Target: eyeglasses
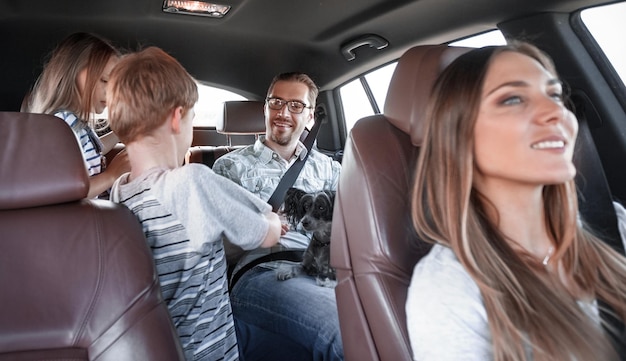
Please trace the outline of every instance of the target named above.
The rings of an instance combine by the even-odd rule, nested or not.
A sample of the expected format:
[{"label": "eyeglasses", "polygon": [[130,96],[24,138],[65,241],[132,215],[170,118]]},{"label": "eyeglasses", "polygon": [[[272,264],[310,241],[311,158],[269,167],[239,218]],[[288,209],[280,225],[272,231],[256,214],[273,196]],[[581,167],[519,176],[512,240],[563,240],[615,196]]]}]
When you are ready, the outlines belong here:
[{"label": "eyeglasses", "polygon": [[266,101],[269,108],[275,110],[282,110],[286,103],[288,111],[292,113],[297,114],[302,113],[305,108],[311,108],[302,102],[293,100],[292,101],[288,101],[278,98],[267,98]]}]

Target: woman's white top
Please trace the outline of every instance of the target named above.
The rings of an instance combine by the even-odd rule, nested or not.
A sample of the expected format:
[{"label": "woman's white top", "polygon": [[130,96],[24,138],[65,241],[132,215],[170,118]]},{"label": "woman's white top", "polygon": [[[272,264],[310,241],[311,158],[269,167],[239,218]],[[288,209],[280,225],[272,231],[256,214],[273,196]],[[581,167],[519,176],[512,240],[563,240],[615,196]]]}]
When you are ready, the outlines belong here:
[{"label": "woman's white top", "polygon": [[[461,264],[451,249],[441,245],[434,245],[430,252],[420,260],[415,267],[408,291],[406,307],[408,333],[413,354],[413,359],[421,361],[492,360],[492,345],[486,312],[478,286]],[[626,209],[618,203],[614,203],[622,241],[626,240]],[[599,320],[598,312],[596,303],[579,303],[590,316]]]}]

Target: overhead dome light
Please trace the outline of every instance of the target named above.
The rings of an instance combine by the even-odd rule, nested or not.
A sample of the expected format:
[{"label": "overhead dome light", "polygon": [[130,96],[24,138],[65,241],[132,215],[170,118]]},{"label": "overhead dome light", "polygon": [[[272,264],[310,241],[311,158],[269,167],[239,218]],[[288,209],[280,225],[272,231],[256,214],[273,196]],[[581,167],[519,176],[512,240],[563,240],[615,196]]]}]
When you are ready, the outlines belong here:
[{"label": "overhead dome light", "polygon": [[216,18],[222,18],[230,10],[231,6],[199,1],[171,0],[165,0],[163,4],[163,12],[184,14],[213,17]]}]

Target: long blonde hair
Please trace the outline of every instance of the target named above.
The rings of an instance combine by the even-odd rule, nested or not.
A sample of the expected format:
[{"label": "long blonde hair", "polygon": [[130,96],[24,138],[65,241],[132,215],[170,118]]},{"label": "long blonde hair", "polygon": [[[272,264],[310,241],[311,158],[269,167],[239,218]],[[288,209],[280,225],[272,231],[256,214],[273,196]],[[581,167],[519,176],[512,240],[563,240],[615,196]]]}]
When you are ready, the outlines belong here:
[{"label": "long blonde hair", "polygon": [[[51,54],[35,84],[30,94],[26,112],[52,114],[61,110],[67,110],[73,112],[81,121],[89,121],[92,110],[92,101],[96,89],[96,85],[111,56],[120,56],[120,52],[107,41],[94,34],[79,32],[70,35],[60,42]],[[83,93],[80,91],[77,80],[79,73],[84,69],[88,69]]]},{"label": "long blonde hair", "polygon": [[[482,295],[488,318],[495,360],[527,360],[526,347],[532,348],[533,360],[611,360],[618,356],[602,329],[582,309],[555,272],[548,272],[544,266],[528,254],[513,249],[487,213],[495,207],[472,186],[474,168],[473,147],[473,135],[485,75],[493,58],[502,51],[515,51],[533,58],[556,77],[556,72],[550,59],[534,46],[526,43],[519,43],[506,46],[477,49],[461,56],[445,69],[436,83],[428,106],[426,132],[418,162],[412,198],[412,216],[417,233],[425,241],[442,244],[452,249],[462,265],[476,282]],[[565,278],[574,282],[583,292],[603,301],[611,307],[618,319],[626,320],[626,259],[586,230],[578,219],[578,208],[575,184],[572,180],[563,184],[545,186],[543,192],[546,223],[556,246],[554,261],[560,260]]]}]

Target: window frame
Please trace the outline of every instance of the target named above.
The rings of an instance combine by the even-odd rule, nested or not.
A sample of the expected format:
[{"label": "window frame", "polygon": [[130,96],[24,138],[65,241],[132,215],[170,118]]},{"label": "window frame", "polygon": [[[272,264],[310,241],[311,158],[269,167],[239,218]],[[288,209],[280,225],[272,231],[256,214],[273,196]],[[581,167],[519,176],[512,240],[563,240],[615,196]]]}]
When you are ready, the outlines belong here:
[{"label": "window frame", "polygon": [[[586,10],[597,8],[597,7],[591,7],[579,10],[572,14],[570,21],[571,26],[574,32],[578,37],[607,83],[615,95],[622,108],[626,111],[626,79],[621,78],[610,59],[608,58],[603,49],[585,23],[582,17],[582,13]],[[597,6],[610,6],[614,4],[606,4]],[[618,2],[621,3],[626,3],[626,2]]]}]

